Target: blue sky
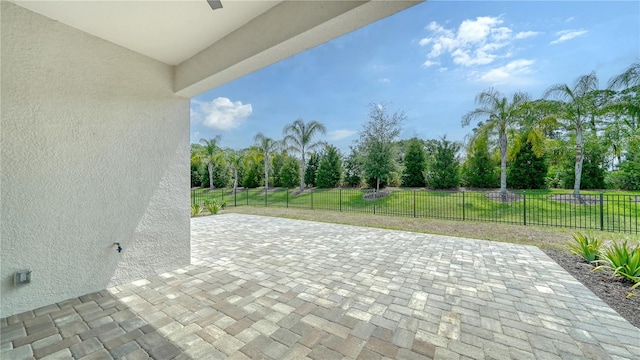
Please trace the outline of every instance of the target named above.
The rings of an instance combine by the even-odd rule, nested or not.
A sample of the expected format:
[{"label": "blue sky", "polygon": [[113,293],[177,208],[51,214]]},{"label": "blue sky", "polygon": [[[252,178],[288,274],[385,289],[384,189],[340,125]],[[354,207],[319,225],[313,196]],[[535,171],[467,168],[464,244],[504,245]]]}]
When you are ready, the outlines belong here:
[{"label": "blue sky", "polygon": [[389,111],[404,110],[407,116],[401,138],[419,137],[429,139],[446,135],[450,139],[463,140],[473,126],[462,128],[460,123],[462,115],[475,108],[474,96],[481,91],[493,87],[507,95],[519,90],[530,93],[533,98],[539,98],[547,87],[556,83],[572,83],[578,76],[595,71],[603,88],[609,79],[640,59],[640,1],[428,1],[250,74],[191,99],[191,142],[221,134],[221,146],[239,149],[252,145],[254,135],[259,132],[281,140],[283,127],[299,118],[305,121],[316,120],[326,125],[328,132],[324,139],[344,151],[358,136],[358,132],[367,120],[368,103],[387,103]]}]

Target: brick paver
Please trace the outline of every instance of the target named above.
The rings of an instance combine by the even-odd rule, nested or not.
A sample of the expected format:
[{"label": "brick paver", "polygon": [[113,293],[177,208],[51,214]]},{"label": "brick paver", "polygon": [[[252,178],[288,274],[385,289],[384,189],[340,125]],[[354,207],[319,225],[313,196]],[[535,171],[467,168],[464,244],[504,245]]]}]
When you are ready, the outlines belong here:
[{"label": "brick paver", "polygon": [[381,359],[386,358],[409,359],[640,359],[640,332],[535,247],[406,232],[234,214],[192,218],[192,265],[186,267],[0,320],[1,359],[39,358],[128,359],[248,359]]}]

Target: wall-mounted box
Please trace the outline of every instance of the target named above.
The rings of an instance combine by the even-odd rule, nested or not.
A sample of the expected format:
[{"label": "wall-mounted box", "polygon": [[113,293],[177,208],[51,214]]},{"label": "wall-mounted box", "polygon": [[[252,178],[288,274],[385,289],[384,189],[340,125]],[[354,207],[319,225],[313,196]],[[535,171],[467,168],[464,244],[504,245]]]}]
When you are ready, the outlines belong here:
[{"label": "wall-mounted box", "polygon": [[31,275],[32,271],[30,270],[18,270],[14,275],[14,284],[15,286],[19,286],[27,284],[31,282]]}]

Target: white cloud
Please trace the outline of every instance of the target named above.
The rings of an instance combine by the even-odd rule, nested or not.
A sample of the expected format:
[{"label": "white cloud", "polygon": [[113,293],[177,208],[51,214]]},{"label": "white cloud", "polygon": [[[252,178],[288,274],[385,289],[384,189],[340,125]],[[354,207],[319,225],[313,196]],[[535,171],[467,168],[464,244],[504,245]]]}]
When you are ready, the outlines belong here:
[{"label": "white cloud", "polygon": [[424,38],[420,40],[419,43],[420,46],[425,46],[432,42],[434,40],[430,38]]},{"label": "white cloud", "polygon": [[512,56],[508,50],[514,39],[524,39],[538,34],[537,32],[531,31],[520,32],[514,35],[513,30],[503,25],[503,20],[498,17],[483,16],[472,20],[468,19],[461,22],[457,29],[447,29],[435,22],[430,23],[424,28],[430,32],[429,36],[418,40],[421,47],[431,46],[426,60],[423,64],[423,68],[439,64],[436,60],[444,54],[448,54],[455,64],[468,67],[491,64],[497,59]]},{"label": "white cloud", "polygon": [[338,130],[330,131],[329,131],[327,135],[328,135],[328,140],[331,141],[336,141],[351,137],[352,136],[358,133],[357,132],[356,130],[343,129]]},{"label": "white cloud", "polygon": [[559,38],[555,40],[550,42],[551,45],[561,43],[572,39],[585,34],[589,31],[585,30],[581,29],[582,30],[565,30],[557,32],[556,35],[560,37]]},{"label": "white cloud", "polygon": [[528,74],[532,72],[530,66],[535,62],[532,60],[520,59],[511,62],[506,65],[493,69],[480,76],[480,80],[491,83],[503,83],[507,81],[512,80],[515,76]]},{"label": "white cloud", "polygon": [[251,104],[244,104],[240,101],[232,102],[229,98],[223,97],[219,97],[207,102],[192,100],[191,105],[191,116],[192,122],[201,123],[205,126],[212,129],[225,131],[233,129],[237,127],[252,114],[252,108]]},{"label": "white cloud", "polygon": [[426,68],[433,66],[441,64],[438,62],[436,62],[428,60],[426,61],[421,65]]},{"label": "white cloud", "polygon": [[448,70],[448,68],[446,67],[442,67],[437,70],[439,72],[444,72]]},{"label": "white cloud", "polygon": [[390,79],[386,78],[382,78],[378,79],[378,82],[383,83],[390,83],[391,81]]},{"label": "white cloud", "polygon": [[523,39],[539,35],[540,33],[541,32],[531,31],[523,31],[525,32],[520,32],[516,34],[514,38],[517,39]]},{"label": "white cloud", "polygon": [[565,22],[570,22],[574,20],[575,19],[572,15],[572,17],[570,17],[566,19],[565,18]]}]

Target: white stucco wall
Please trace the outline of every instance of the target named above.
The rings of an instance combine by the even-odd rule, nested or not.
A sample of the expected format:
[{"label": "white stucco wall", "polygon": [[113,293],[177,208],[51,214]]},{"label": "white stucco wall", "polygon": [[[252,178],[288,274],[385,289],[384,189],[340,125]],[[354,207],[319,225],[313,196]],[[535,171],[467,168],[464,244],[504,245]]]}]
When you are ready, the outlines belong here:
[{"label": "white stucco wall", "polygon": [[[1,275],[0,280],[1,318],[188,264],[190,260],[189,225],[189,100],[173,95],[171,67],[3,1],[1,5],[1,66],[0,179]],[[13,286],[13,273],[20,269],[32,269],[32,283],[18,288]],[[125,250],[118,254],[113,245],[117,240]]]}]

